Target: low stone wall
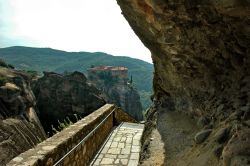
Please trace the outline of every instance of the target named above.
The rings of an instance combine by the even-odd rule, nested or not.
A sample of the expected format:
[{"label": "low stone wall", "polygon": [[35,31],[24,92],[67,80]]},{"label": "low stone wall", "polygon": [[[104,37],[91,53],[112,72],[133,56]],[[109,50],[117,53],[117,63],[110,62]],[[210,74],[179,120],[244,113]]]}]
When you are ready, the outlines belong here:
[{"label": "low stone wall", "polygon": [[115,123],[123,121],[130,122],[135,122],[135,120],[115,106],[110,104],[106,104],[88,116],[51,137],[39,144],[34,148],[27,151],[21,154],[10,161],[7,166],[42,166],[51,166],[53,165],[64,156],[95,128],[102,121],[114,110],[114,111],[94,133],[71,153],[59,164],[65,166],[71,165],[76,166],[81,166],[88,165],[91,160],[98,150],[114,126]]},{"label": "low stone wall", "polygon": [[120,124],[122,122],[131,122],[136,123],[137,121],[131,116],[120,108],[117,108],[115,112],[114,111],[115,122],[116,124]]}]

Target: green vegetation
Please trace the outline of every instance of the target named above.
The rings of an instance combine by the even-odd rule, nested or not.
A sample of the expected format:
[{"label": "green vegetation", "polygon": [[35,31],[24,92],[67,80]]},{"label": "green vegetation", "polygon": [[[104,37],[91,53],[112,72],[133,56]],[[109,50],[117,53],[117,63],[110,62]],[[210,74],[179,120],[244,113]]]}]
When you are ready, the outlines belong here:
[{"label": "green vegetation", "polygon": [[6,78],[0,76],[0,86],[2,86],[6,84],[8,82]]},{"label": "green vegetation", "polygon": [[0,60],[0,66],[4,67],[8,67],[7,63],[5,61],[1,59]]},{"label": "green vegetation", "polygon": [[53,134],[57,134],[55,133],[59,132],[73,124],[73,123],[67,116],[67,118],[62,121],[64,122],[60,122],[58,119],[58,125],[56,129],[52,124],[52,128]]},{"label": "green vegetation", "polygon": [[14,69],[14,67],[12,65],[8,64],[2,59],[0,59],[0,66],[7,68],[11,68]]},{"label": "green vegetation", "polygon": [[78,121],[82,118],[80,115],[74,114],[74,120],[72,120],[68,117],[61,122],[62,121],[58,120],[58,126],[57,124],[55,128],[53,125],[51,126],[52,130],[52,133],[53,135],[59,132],[73,124]]},{"label": "green vegetation", "polygon": [[35,78],[39,76],[39,73],[37,71],[31,70],[27,70],[29,71],[24,71],[28,74],[33,78]]},{"label": "green vegetation", "polygon": [[[147,94],[151,94],[152,88],[153,65],[144,61],[127,57],[117,56],[113,56],[105,53],[97,52],[93,53],[85,52],[68,52],[46,48],[39,48],[21,47],[18,46],[14,47],[4,48],[0,49],[0,58],[1,58],[14,65],[17,69],[38,71],[38,72],[42,73],[42,71],[50,71],[62,73],[65,71],[69,72],[78,71],[82,72],[86,74],[87,70],[91,66],[109,65],[110,66],[123,66],[129,68],[129,76],[133,74],[133,84],[138,90],[141,94],[145,94],[141,98],[142,104],[144,108],[146,108],[145,103],[150,102],[150,96],[147,96]],[[146,94],[143,92],[147,92]]]}]

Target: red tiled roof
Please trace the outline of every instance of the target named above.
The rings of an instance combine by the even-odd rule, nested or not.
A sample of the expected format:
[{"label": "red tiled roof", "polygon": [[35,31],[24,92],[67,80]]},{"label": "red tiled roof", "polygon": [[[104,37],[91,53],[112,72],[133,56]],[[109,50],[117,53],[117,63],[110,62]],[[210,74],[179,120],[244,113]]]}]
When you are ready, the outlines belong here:
[{"label": "red tiled roof", "polygon": [[118,67],[114,66],[116,67],[112,66],[96,66],[98,67],[91,68],[88,70],[95,71],[125,71],[129,69],[125,67],[116,66]]}]

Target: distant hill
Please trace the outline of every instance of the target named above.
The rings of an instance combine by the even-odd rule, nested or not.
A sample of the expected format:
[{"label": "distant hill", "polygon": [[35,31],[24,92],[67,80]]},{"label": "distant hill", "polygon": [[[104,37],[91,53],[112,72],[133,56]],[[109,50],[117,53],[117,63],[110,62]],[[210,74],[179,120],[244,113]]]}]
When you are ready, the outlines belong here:
[{"label": "distant hill", "polygon": [[86,70],[92,65],[96,66],[100,65],[121,66],[126,66],[129,70],[129,75],[133,75],[133,80],[136,87],[139,90],[144,109],[149,105],[149,97],[151,93],[152,89],[153,65],[141,60],[128,57],[118,56],[113,56],[105,53],[99,52],[89,53],[91,52],[69,52],[47,48],[35,48],[31,47],[13,46],[15,47],[0,48],[0,58],[5,60],[8,63],[14,65],[17,69],[28,70],[34,70],[39,72],[46,71],[52,71],[60,73],[67,72],[78,71],[82,72],[86,74]]}]

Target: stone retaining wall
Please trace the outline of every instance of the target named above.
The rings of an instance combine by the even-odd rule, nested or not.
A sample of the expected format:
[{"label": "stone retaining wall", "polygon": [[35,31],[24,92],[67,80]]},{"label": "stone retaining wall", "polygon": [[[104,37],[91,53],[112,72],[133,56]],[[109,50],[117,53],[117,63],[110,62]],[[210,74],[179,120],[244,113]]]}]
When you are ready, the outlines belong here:
[{"label": "stone retaining wall", "polygon": [[136,122],[131,117],[112,104],[106,104],[91,114],[60,132],[51,137],[39,144],[34,148],[27,151],[21,154],[10,161],[7,166],[45,166],[52,166],[69,151],[74,147],[86,136],[104,119],[114,110],[115,110],[104,122],[91,136],[62,161],[60,165],[66,166],[70,165],[75,166],[81,166],[88,165],[98,150],[100,146],[104,141],[109,134],[116,123],[121,121],[132,122]]},{"label": "stone retaining wall", "polygon": [[121,108],[117,108],[114,114],[115,123],[118,124],[120,124],[122,122],[131,122],[136,123],[137,121],[131,116],[127,113],[122,110]]}]

